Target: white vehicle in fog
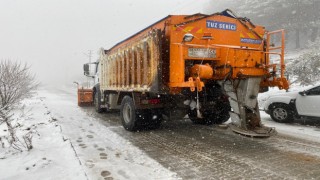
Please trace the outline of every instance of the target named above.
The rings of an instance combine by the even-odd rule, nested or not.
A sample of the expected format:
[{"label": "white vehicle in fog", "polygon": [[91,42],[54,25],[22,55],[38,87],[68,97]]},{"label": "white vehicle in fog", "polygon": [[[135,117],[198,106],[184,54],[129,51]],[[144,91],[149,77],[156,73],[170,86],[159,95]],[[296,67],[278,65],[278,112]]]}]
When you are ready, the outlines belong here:
[{"label": "white vehicle in fog", "polygon": [[294,118],[306,116],[307,117],[313,117],[320,118],[320,84],[299,92],[290,92],[272,95],[267,99],[264,105],[264,109],[266,113],[270,115],[273,120],[277,122],[293,122]]}]

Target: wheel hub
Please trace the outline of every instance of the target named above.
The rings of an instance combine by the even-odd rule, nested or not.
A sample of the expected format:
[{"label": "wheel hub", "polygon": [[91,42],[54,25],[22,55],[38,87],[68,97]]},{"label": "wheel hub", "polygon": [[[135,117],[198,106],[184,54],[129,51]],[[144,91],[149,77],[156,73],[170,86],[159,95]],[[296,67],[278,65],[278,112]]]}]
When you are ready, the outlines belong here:
[{"label": "wheel hub", "polygon": [[285,119],[288,115],[287,114],[286,110],[285,110],[282,108],[276,108],[273,112],[274,117],[281,120]]},{"label": "wheel hub", "polygon": [[127,104],[125,104],[123,110],[123,118],[126,123],[129,123],[132,115],[131,111],[131,107]]}]

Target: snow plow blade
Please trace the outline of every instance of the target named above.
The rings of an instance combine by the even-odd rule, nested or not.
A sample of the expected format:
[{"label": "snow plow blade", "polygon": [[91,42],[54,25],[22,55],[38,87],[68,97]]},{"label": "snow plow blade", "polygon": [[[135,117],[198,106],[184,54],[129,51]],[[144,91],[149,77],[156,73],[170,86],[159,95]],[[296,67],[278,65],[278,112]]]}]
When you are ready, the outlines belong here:
[{"label": "snow plow blade", "polygon": [[92,89],[88,89],[78,88],[77,94],[78,98],[78,106],[89,106],[93,105],[93,91]]}]

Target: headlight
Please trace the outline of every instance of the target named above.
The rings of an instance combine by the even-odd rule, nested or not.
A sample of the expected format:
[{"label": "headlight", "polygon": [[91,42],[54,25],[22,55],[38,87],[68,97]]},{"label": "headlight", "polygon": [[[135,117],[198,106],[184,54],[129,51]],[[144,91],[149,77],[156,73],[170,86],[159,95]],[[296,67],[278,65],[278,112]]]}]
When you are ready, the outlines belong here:
[{"label": "headlight", "polygon": [[183,38],[183,42],[191,42],[193,39],[195,37],[191,34],[190,33],[186,33]]}]

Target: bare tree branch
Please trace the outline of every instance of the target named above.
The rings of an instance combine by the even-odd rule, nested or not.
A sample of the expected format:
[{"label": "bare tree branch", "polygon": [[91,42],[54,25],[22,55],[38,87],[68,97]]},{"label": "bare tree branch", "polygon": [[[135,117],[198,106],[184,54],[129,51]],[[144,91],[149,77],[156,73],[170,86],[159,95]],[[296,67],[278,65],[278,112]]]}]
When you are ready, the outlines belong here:
[{"label": "bare tree branch", "polygon": [[35,80],[35,76],[29,73],[29,66],[26,64],[22,64],[19,62],[15,62],[8,60],[1,60],[0,63],[0,125],[5,124],[7,127],[9,135],[7,139],[9,143],[14,149],[21,150],[24,148],[28,150],[32,148],[32,134],[26,134],[21,141],[16,135],[16,127],[12,123],[12,110],[17,107],[20,102],[24,99],[32,96],[35,90],[39,84]]}]

